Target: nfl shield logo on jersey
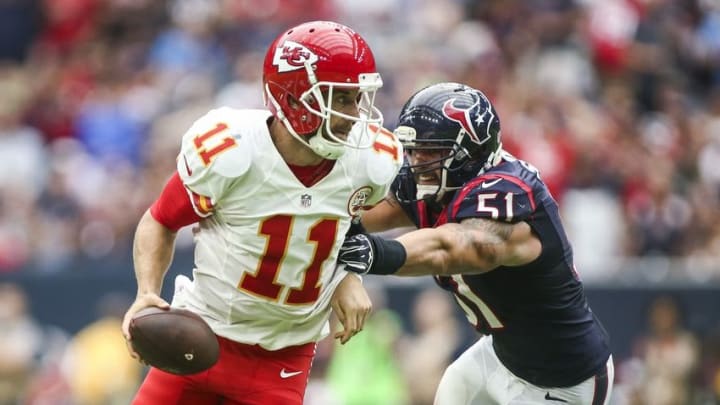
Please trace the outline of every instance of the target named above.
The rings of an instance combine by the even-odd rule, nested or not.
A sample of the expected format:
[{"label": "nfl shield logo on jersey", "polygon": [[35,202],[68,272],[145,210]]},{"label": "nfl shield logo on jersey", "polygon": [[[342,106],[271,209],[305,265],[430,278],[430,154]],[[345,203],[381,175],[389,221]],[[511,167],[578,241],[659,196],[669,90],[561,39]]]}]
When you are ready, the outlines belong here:
[{"label": "nfl shield logo on jersey", "polygon": [[311,206],[312,199],[311,195],[307,194],[303,194],[300,198],[301,198],[301,206],[306,208]]}]

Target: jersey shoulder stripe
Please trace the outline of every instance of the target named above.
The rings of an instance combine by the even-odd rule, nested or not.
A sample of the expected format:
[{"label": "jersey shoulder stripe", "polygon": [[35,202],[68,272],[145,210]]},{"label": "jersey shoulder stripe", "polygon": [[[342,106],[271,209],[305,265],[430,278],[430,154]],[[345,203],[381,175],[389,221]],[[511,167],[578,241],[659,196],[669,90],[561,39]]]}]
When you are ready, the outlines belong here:
[{"label": "jersey shoulder stripe", "polygon": [[377,184],[388,184],[392,182],[403,163],[403,158],[404,154],[403,147],[398,138],[394,133],[383,127],[370,126],[370,130],[374,132],[375,141],[372,146],[367,152],[367,163],[368,175],[373,182]]},{"label": "jersey shoulder stripe", "polygon": [[493,219],[508,221],[525,219],[535,212],[537,205],[532,186],[519,177],[510,173],[497,171],[483,174],[465,184],[451,202],[448,212],[448,219],[452,221],[472,217],[485,217]]},{"label": "jersey shoulder stripe", "polygon": [[382,127],[371,126],[369,130],[374,132],[375,141],[370,148],[358,150],[359,156],[360,167],[353,167],[353,162],[348,160],[350,167],[355,176],[365,177],[372,187],[373,191],[366,202],[370,206],[374,205],[386,197],[391,185],[402,165],[404,153],[402,145],[397,137],[390,131]]},{"label": "jersey shoulder stripe", "polygon": [[468,182],[463,188],[460,193],[461,197],[460,199],[473,191],[478,189],[485,191],[495,191],[508,192],[518,188],[528,195],[531,204],[531,208],[534,210],[536,206],[535,200],[531,186],[518,177],[510,174],[500,173],[486,173]]}]

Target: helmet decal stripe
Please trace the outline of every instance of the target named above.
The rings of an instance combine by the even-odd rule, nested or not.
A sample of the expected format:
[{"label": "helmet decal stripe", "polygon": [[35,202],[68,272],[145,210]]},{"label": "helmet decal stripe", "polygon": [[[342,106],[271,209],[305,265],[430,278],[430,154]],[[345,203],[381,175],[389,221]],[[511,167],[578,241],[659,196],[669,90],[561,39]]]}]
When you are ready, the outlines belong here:
[{"label": "helmet decal stripe", "polygon": [[443,114],[449,119],[459,123],[461,126],[470,137],[473,142],[480,144],[482,143],[477,134],[472,124],[471,123],[470,112],[479,105],[479,101],[474,104],[470,107],[466,109],[460,109],[454,105],[455,98],[445,101],[442,110]]}]

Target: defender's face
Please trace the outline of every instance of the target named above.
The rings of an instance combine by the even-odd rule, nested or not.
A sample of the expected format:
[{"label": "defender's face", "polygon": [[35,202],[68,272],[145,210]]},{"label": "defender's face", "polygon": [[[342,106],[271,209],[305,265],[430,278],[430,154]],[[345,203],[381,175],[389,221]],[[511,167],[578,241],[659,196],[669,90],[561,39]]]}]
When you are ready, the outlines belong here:
[{"label": "defender's face", "polygon": [[416,184],[421,185],[440,185],[443,165],[444,160],[450,155],[450,149],[442,148],[433,148],[431,149],[409,149],[407,152],[412,169]]}]

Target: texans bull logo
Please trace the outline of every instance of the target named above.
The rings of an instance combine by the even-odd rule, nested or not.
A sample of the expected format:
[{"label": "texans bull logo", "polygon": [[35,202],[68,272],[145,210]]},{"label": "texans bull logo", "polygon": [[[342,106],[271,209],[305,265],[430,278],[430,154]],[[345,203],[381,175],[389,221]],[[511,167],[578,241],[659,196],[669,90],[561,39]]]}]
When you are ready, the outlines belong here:
[{"label": "texans bull logo", "polygon": [[488,133],[484,134],[483,140],[476,131],[472,121],[471,114],[477,115],[476,122],[479,125],[483,123],[487,114],[491,114],[490,121],[493,119],[493,112],[488,108],[484,109],[484,111],[479,115],[476,110],[480,108],[480,100],[478,100],[468,108],[460,108],[455,106],[454,103],[456,99],[450,99],[444,103],[442,110],[443,113],[447,118],[460,124],[462,128],[468,135],[471,141],[480,145],[487,141],[490,137],[489,131],[491,126],[487,124],[487,129]]}]

